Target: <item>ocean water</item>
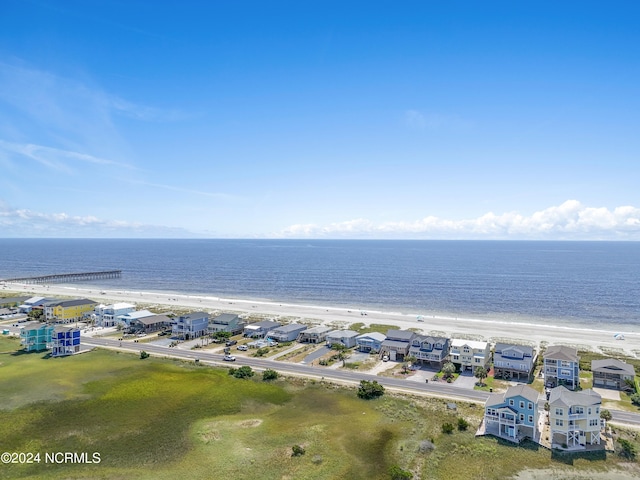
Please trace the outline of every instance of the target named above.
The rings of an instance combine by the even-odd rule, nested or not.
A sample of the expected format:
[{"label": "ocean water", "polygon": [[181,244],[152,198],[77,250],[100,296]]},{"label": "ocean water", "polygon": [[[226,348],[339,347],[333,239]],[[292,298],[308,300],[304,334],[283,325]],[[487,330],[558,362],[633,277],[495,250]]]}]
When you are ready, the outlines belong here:
[{"label": "ocean water", "polygon": [[76,284],[132,291],[160,291],[305,304],[343,306],[354,308],[467,318],[564,323],[596,326],[623,325],[640,328],[640,242],[527,242],[505,241],[377,241],[337,240],[186,240],[64,239],[0,239],[0,278],[113,269],[123,269],[122,278]]}]

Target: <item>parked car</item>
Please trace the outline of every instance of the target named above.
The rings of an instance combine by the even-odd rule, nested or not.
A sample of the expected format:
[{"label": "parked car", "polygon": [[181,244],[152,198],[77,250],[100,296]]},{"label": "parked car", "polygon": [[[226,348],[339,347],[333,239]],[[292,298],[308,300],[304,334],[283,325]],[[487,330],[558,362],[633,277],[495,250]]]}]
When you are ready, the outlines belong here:
[{"label": "parked car", "polygon": [[386,355],[385,354],[382,358],[383,363],[384,362],[387,362],[389,359],[390,358]]},{"label": "parked car", "polygon": [[231,355],[225,355],[223,358],[224,361],[236,361],[236,357]]},{"label": "parked car", "polygon": [[247,345],[239,345],[237,348],[237,350],[242,351],[247,351],[248,349]]},{"label": "parked car", "polygon": [[237,340],[229,340],[226,342],[226,346],[232,346],[236,344],[237,344]]}]

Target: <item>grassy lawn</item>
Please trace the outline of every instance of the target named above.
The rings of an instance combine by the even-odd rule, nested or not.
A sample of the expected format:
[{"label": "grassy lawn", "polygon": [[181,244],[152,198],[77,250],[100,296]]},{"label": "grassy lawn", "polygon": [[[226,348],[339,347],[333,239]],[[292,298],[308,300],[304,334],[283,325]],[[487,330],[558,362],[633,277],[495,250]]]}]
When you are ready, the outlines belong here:
[{"label": "grassy lawn", "polygon": [[[483,407],[458,401],[456,413],[446,409],[446,399],[386,394],[373,402],[358,399],[354,390],[310,380],[281,379],[264,383],[259,375],[248,381],[230,377],[225,369],[198,367],[191,363],[151,357],[141,361],[138,356],[101,350],[53,360],[42,354],[14,354],[19,342],[0,337],[0,450],[22,452],[100,452],[101,464],[62,464],[0,465],[0,479],[82,479],[86,478],[172,480],[176,478],[294,479],[389,479],[388,470],[394,463],[414,473],[414,478],[455,479],[462,478],[505,479],[524,469],[556,469],[558,473],[615,467],[620,461],[617,456],[570,460],[557,458],[548,451],[531,446],[516,447],[491,438],[474,438]],[[469,430],[443,434],[441,427],[446,422],[456,424],[459,416],[470,422]],[[300,445],[307,451],[303,456],[292,457],[292,445]]]},{"label": "grassy lawn", "polygon": [[381,324],[371,324],[368,326],[363,323],[359,322],[360,323],[355,323],[351,325],[350,329],[356,331],[360,334],[366,333],[377,332],[382,333],[386,335],[387,331],[393,329],[397,329],[397,326]]},{"label": "grassy lawn", "polygon": [[473,388],[476,390],[489,391],[493,391],[494,393],[498,393],[505,392],[509,388],[510,384],[504,380],[496,379],[492,376],[483,379],[483,386],[478,386],[478,384]]}]

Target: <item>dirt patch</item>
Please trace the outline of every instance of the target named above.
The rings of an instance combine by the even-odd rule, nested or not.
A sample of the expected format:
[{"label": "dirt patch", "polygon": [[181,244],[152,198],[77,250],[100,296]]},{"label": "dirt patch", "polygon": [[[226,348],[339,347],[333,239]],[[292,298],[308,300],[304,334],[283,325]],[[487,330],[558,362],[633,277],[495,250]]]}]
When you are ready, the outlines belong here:
[{"label": "dirt patch", "polygon": [[238,426],[242,428],[252,428],[257,427],[263,423],[263,419],[246,419],[248,420],[243,420],[238,422]]}]

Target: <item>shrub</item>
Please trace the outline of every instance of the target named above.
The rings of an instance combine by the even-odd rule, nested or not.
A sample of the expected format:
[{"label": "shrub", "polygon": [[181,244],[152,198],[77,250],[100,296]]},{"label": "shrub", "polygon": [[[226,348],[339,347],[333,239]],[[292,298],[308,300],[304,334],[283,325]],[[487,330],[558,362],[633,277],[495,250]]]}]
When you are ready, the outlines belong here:
[{"label": "shrub", "polygon": [[635,405],[640,406],[640,393],[635,393],[630,396],[631,402]]},{"label": "shrub", "polygon": [[414,477],[409,471],[404,470],[397,465],[392,465],[389,469],[389,474],[392,480],[410,480]]},{"label": "shrub", "polygon": [[637,448],[635,444],[625,439],[619,439],[618,441],[622,449],[620,455],[630,459],[635,459],[637,455]]},{"label": "shrub", "polygon": [[602,409],[600,413],[600,418],[608,421],[612,419],[612,415],[610,411],[606,409]]},{"label": "shrub", "polygon": [[261,357],[269,353],[270,351],[271,350],[267,347],[263,347],[265,348],[259,348],[254,354],[255,357]]},{"label": "shrub", "polygon": [[298,445],[294,445],[292,448],[292,456],[300,456],[305,454],[305,450],[302,446]]},{"label": "shrub", "polygon": [[140,359],[145,359],[149,357],[150,356],[147,352],[143,350],[143,351],[140,352]]},{"label": "shrub", "polygon": [[469,423],[464,418],[460,417],[459,417],[457,422],[457,426],[459,431],[465,431],[469,427]]},{"label": "shrub", "polygon": [[441,429],[442,427],[442,433],[449,434],[453,433],[454,429],[454,425],[451,423],[446,422],[448,423],[443,423]]},{"label": "shrub", "polygon": [[263,381],[276,380],[279,376],[278,372],[272,369],[268,369],[263,372]]},{"label": "shrub", "polygon": [[243,366],[235,370],[232,374],[230,370],[230,372],[234,377],[239,378],[249,378],[253,376],[254,374],[253,370],[248,366]]},{"label": "shrub", "polygon": [[362,380],[360,383],[357,394],[359,398],[366,399],[372,399],[377,398],[383,395],[385,391],[384,387],[374,380],[370,381]]}]

